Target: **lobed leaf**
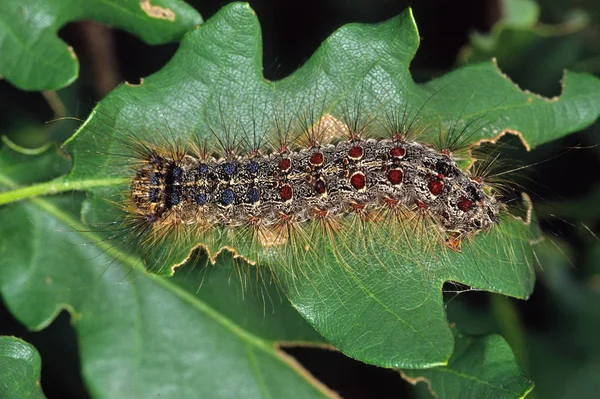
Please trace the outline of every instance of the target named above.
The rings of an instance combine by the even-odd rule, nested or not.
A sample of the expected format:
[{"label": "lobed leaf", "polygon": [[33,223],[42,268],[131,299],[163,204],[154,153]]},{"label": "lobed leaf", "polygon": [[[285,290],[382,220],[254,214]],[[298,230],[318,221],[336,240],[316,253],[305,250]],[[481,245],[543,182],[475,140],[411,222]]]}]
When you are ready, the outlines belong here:
[{"label": "lobed leaf", "polygon": [[[160,136],[187,142],[195,138],[213,140],[213,129],[225,142],[232,130],[250,131],[267,141],[272,137],[274,119],[283,112],[289,116],[328,112],[341,117],[343,107],[359,99],[361,108],[376,118],[393,111],[417,109],[428,100],[418,116],[427,124],[444,128],[482,117],[489,121],[470,135],[467,144],[483,139],[493,139],[505,131],[519,133],[530,148],[591,124],[599,115],[600,81],[590,75],[569,73],[565,76],[563,93],[560,98],[548,99],[521,91],[490,62],[462,68],[422,86],[411,79],[408,66],[417,49],[419,36],[410,11],[379,25],[348,25],[333,34],[297,72],[282,81],[270,82],[262,77],[260,28],[254,14],[246,5],[234,4],[225,8],[198,30],[187,36],[171,62],[139,86],[122,86],[100,103],[82,129],[70,140],[75,156],[74,168],[68,178],[72,182],[91,180],[100,175],[123,176],[121,163],[105,153],[123,153],[122,141],[137,139],[160,142]],[[317,237],[313,249],[297,267],[300,276],[286,292],[296,307],[318,331],[345,353],[363,361],[389,367],[428,367],[445,363],[452,352],[453,341],[443,310],[441,287],[444,282],[452,280],[483,289],[523,298],[528,296],[533,286],[533,272],[529,257],[529,228],[514,220],[505,222],[502,231],[477,238],[461,255],[451,254],[432,255],[431,250],[407,251],[411,244],[398,237],[398,231],[375,228],[372,242],[366,250],[379,256],[366,259],[360,254],[345,252],[333,247],[318,229],[311,230]],[[188,242],[169,243],[168,258],[150,259],[150,270],[169,272],[170,266],[182,263],[199,243],[193,236]],[[225,240],[221,235],[203,240],[214,253],[221,247],[235,248],[237,254],[256,259],[251,243]],[[110,196],[115,187],[89,188],[100,196]],[[284,258],[268,266],[277,271],[288,261]],[[359,236],[365,232],[349,230],[347,237]],[[106,141],[106,132],[115,137],[115,141]],[[98,142],[106,143],[108,149],[98,149]],[[427,132],[437,136],[438,128]]]}]

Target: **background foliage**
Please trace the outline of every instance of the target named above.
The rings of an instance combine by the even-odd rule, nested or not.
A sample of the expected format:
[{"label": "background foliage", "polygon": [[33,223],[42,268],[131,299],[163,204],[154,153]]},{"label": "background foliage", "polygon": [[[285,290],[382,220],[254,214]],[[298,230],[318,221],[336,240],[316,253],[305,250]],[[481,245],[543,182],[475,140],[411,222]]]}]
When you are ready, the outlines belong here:
[{"label": "background foliage", "polygon": [[[135,259],[108,254],[93,235],[61,234],[78,226],[78,215],[69,210],[78,208],[85,196],[71,194],[26,201],[1,208],[0,248],[6,255],[0,263],[0,287],[3,300],[14,315],[0,313],[0,334],[23,336],[42,352],[42,386],[47,397],[146,397],[159,393],[167,397],[194,397],[199,391],[220,396],[280,396],[292,389],[299,398],[328,395],[327,389],[306,377],[295,362],[281,355],[276,344],[299,342],[318,347],[324,342],[275,291],[270,293],[269,312],[264,313],[264,300],[242,298],[224,263],[197,295],[195,291],[203,277],[193,269],[180,272],[174,280],[138,274]],[[598,300],[597,281],[598,242],[591,233],[598,228],[598,215],[589,210],[600,195],[595,177],[574,171],[598,169],[596,146],[551,159],[570,145],[597,144],[596,124],[570,141],[550,143],[530,154],[513,156],[549,161],[540,166],[534,187],[542,226],[552,232],[552,243],[537,250],[544,269],[532,300],[518,304],[501,296],[474,292],[446,295],[449,317],[464,333],[454,330],[457,350],[446,367],[402,371],[406,380],[428,378],[439,397],[458,397],[465,390],[495,397],[520,397],[532,387],[523,377],[506,342],[493,332],[506,337],[526,375],[536,382],[539,397],[584,396],[593,391],[600,358],[594,338]],[[562,67],[599,74],[598,11],[590,5],[564,19],[565,10],[550,2],[541,4],[542,25],[538,21],[540,10],[532,1],[510,1],[470,5],[444,26],[443,10],[414,9],[424,42],[410,68],[414,78],[426,80],[452,68],[454,62],[467,64],[496,55],[502,70],[523,87],[551,96],[557,94]],[[0,151],[2,190],[46,180],[65,173],[70,165],[51,149],[40,147],[49,141],[60,142],[74,130],[65,123],[42,126],[41,122],[53,118],[39,95],[19,93],[3,81],[1,129],[7,137]],[[43,93],[56,115],[86,115],[92,98],[100,98],[118,79],[118,67],[130,82],[161,68],[175,48],[144,48],[119,32],[125,41],[97,56],[98,32],[110,41],[111,34],[88,22],[68,26],[61,34],[68,38],[82,37],[81,50],[74,48],[91,72],[63,91]],[[289,13],[298,16],[294,8],[256,5],[265,36],[265,72],[268,77],[287,75],[337,27],[346,21],[380,21],[399,13],[404,4],[370,8],[368,12],[350,3],[341,8],[327,2],[319,11],[307,7],[307,19],[336,10],[336,15],[297,37],[274,34],[274,29]],[[347,397],[379,389],[382,397],[390,391],[409,393],[394,371],[376,372],[339,355],[317,350],[288,350],[326,384]],[[5,377],[26,385],[35,380],[36,356],[18,377]],[[0,360],[9,362],[19,341],[3,337]],[[52,24],[54,32],[68,19],[60,9],[51,8],[45,13],[63,15]],[[15,31],[14,24],[22,20],[16,17],[0,24],[0,34]],[[70,311],[78,342],[64,312],[48,327],[62,308]],[[570,364],[569,371],[555,378],[557,362]],[[202,21],[188,9],[189,18],[174,23],[188,29],[187,21]],[[334,362],[338,373],[323,373],[319,367]],[[143,56],[120,55],[119,45],[131,53],[141,47]],[[18,49],[5,45],[0,51],[18,58]],[[206,19],[214,11],[195,3]],[[0,72],[17,86],[20,80],[11,77],[7,68]],[[470,43],[465,35],[474,27],[489,34],[471,33]],[[118,358],[122,369],[106,366]],[[132,26],[147,26],[151,21],[135,21]],[[571,172],[567,186],[560,176]],[[29,334],[22,326],[43,332]],[[358,369],[359,378],[346,378]],[[25,90],[42,88],[20,84]],[[594,90],[592,84],[576,90]],[[115,65],[104,62],[114,56]],[[7,388],[20,394],[23,388]],[[426,395],[422,389],[411,394]],[[24,52],[35,50],[35,43]],[[135,365],[141,372],[131,373]],[[591,111],[580,104],[582,112]]]}]

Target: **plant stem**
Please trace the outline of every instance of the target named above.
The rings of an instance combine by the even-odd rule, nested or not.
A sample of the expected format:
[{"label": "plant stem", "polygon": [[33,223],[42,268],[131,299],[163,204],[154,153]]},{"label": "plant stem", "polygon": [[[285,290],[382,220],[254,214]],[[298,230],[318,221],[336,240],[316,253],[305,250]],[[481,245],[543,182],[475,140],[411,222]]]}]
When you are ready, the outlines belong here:
[{"label": "plant stem", "polygon": [[[5,192],[0,193],[0,205],[38,196],[55,194],[67,191],[80,191],[94,187],[111,186],[125,183],[127,180],[123,178],[99,179],[95,179],[75,181],[70,181],[63,178],[58,178],[51,181],[20,188]],[[4,183],[10,187],[15,187],[15,183],[11,180],[5,177],[0,175],[0,183]]]}]

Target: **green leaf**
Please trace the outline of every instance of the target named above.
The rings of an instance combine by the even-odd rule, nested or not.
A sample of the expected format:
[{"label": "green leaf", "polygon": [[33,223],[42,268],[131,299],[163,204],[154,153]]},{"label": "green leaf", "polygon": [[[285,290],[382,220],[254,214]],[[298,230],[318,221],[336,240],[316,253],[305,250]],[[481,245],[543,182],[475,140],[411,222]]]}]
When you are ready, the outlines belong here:
[{"label": "green leaf", "polygon": [[524,398],[533,388],[533,383],[524,377],[513,355],[510,347],[503,338],[497,335],[492,335],[484,337],[471,337],[463,335],[454,329],[456,344],[455,352],[450,359],[447,366],[423,370],[403,370],[403,378],[414,384],[423,381],[427,382],[429,388],[437,397],[446,399],[470,397],[483,398]]},{"label": "green leaf", "polygon": [[[145,398],[158,396],[185,398],[200,397],[286,397],[321,398],[333,395],[277,347],[282,344],[322,344],[322,339],[271,287],[252,288],[259,276],[249,274],[242,287],[234,282],[231,258],[223,257],[205,283],[210,286],[196,294],[203,278],[197,269],[190,268],[176,278],[165,278],[140,272],[141,264],[133,257],[118,253],[114,247],[79,222],[76,215],[68,210],[80,202],[80,195],[66,195],[45,199],[34,199],[3,207],[0,211],[0,260],[0,292],[11,313],[30,329],[39,330],[48,325],[60,310],[66,309],[71,313],[78,338],[85,381],[94,398]],[[14,185],[13,179],[4,175],[0,184]],[[0,155],[0,160],[8,156],[5,149]]]},{"label": "green leaf", "polygon": [[200,15],[191,7],[180,0],[47,0],[8,0],[3,3],[3,8],[0,14],[0,75],[21,89],[34,91],[59,89],[72,83],[78,75],[79,68],[76,56],[71,49],[57,35],[58,30],[68,22],[85,19],[124,29],[138,36],[149,44],[158,44],[181,40],[184,34],[202,22]]},{"label": "green leaf", "polygon": [[33,346],[22,340],[14,337],[1,336],[0,339],[0,397],[4,399],[28,399],[45,398],[40,386],[41,359],[38,353]]},{"label": "green leaf", "polygon": [[[227,141],[227,133],[255,132],[266,141],[272,137],[273,121],[278,117],[330,113],[340,118],[345,105],[359,100],[363,110],[379,120],[388,113],[422,108],[419,117],[430,128],[422,139],[426,140],[453,125],[463,126],[478,118],[486,118],[480,129],[474,129],[465,144],[496,137],[503,132],[519,133],[531,148],[591,124],[600,114],[600,82],[592,76],[567,72],[561,98],[548,99],[519,90],[490,62],[462,68],[426,84],[415,84],[407,68],[417,49],[419,35],[410,11],[379,25],[348,25],[335,32],[297,72],[285,79],[273,83],[262,78],[260,26],[253,12],[243,3],[225,7],[199,29],[187,35],[171,62],[138,86],[121,86],[100,103],[86,123],[68,143],[76,159],[70,175],[64,178],[0,195],[0,204],[50,192],[83,189],[93,192],[97,200],[86,202],[85,220],[115,221],[105,201],[126,190],[128,177],[121,154],[128,152],[124,141],[139,139],[158,144],[165,138],[190,142],[193,138],[215,140],[211,128],[220,139]],[[353,358],[387,367],[418,368],[446,364],[453,350],[453,338],[444,313],[441,290],[444,281],[456,281],[478,288],[526,299],[534,282],[529,241],[536,234],[535,230],[508,216],[494,232],[478,235],[457,254],[422,238],[406,227],[390,224],[372,225],[366,230],[356,230],[357,226],[347,225],[346,233],[332,241],[315,225],[308,226],[308,236],[315,238],[303,258],[291,252],[271,259],[247,241],[216,232],[205,237],[182,237],[175,245],[172,236],[165,244],[169,250],[149,254],[149,269],[169,274],[172,266],[186,261],[191,249],[204,241],[213,254],[220,248],[231,248],[246,259],[259,259],[258,268],[270,267],[288,285],[283,288],[295,307],[325,338]],[[291,262],[299,272],[292,280],[283,276]],[[129,256],[133,248],[120,248],[122,257]],[[371,240],[360,240],[366,232]]]}]

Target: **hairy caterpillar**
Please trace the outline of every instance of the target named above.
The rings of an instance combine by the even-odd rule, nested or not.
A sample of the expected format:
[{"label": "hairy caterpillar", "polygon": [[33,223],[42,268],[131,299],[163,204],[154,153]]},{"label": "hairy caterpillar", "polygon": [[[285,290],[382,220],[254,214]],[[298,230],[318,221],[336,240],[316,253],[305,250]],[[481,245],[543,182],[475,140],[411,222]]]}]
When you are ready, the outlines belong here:
[{"label": "hairy caterpillar", "polygon": [[[152,270],[168,273],[188,259],[197,247],[207,250],[212,261],[223,248],[252,263],[282,266],[294,275],[306,272],[299,264],[323,263],[340,264],[351,270],[358,264],[372,263],[391,269],[425,253],[441,259],[448,256],[447,247],[459,253],[462,243],[497,223],[502,206],[480,177],[458,168],[449,148],[434,149],[426,143],[441,129],[449,136],[463,130],[470,134],[482,132],[468,124],[481,120],[480,115],[460,121],[462,114],[451,117],[429,114],[421,127],[410,122],[423,100],[407,100],[402,87],[381,84],[383,65],[377,52],[359,56],[359,72],[332,74],[332,67],[324,64],[298,70],[293,78],[271,84],[255,79],[253,67],[240,66],[247,79],[235,80],[215,74],[208,84],[199,78],[198,94],[178,96],[182,109],[173,109],[169,103],[144,105],[140,95],[157,83],[145,83],[138,87],[123,87],[111,107],[100,105],[81,131],[94,134],[91,142],[78,141],[78,152],[87,158],[81,166],[97,167],[103,175],[123,174],[122,155],[135,165],[119,189],[129,194],[117,200],[126,215],[125,234],[140,243]],[[191,124],[193,97],[201,98],[200,112]],[[513,255],[499,243],[486,250]],[[465,138],[447,137],[448,147],[454,147]],[[431,123],[442,118],[455,122],[456,126]],[[107,160],[88,155],[101,153],[116,155]],[[431,97],[438,89],[416,96]],[[242,6],[228,12],[241,13]],[[220,29],[206,25],[202,30]],[[97,142],[102,136],[113,140]],[[247,168],[258,167],[256,174]],[[435,269],[422,266],[427,272]]]},{"label": "hairy caterpillar", "polygon": [[[460,252],[460,240],[492,227],[498,220],[501,205],[493,195],[485,192],[481,176],[471,176],[456,166],[449,149],[437,150],[420,142],[407,140],[405,134],[410,132],[392,131],[392,138],[365,138],[327,114],[324,118],[335,137],[349,132],[346,139],[333,144],[315,140],[321,133],[319,127],[324,123],[322,118],[307,136],[308,146],[304,148],[292,148],[286,143],[278,146],[278,150],[270,153],[255,148],[245,156],[229,151],[219,157],[211,156],[216,152],[197,148],[192,150],[176,146],[169,150],[144,146],[131,186],[128,207],[133,213],[133,223],[138,224],[153,237],[161,236],[165,230],[178,229],[185,235],[197,235],[199,241],[204,231],[220,228],[245,231],[262,247],[286,245],[297,238],[292,236],[304,223],[313,222],[335,226],[344,224],[339,219],[354,213],[364,222],[371,220],[386,223],[385,218],[414,218],[417,212],[433,220],[432,227],[446,233],[449,247]],[[369,137],[367,129],[360,129],[362,134]],[[291,142],[304,141],[292,137]],[[225,148],[237,147],[228,143]]]}]

